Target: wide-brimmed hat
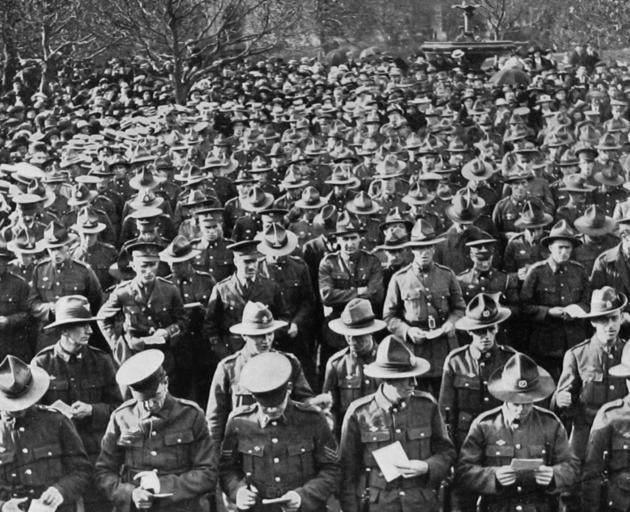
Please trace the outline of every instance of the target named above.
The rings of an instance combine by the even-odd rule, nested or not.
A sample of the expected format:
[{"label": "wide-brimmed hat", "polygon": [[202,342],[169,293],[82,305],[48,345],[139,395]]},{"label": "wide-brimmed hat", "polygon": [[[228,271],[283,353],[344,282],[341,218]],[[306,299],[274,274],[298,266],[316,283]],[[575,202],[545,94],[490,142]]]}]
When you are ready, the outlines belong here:
[{"label": "wide-brimmed hat", "polygon": [[565,240],[571,242],[574,247],[581,244],[581,241],[577,238],[576,234],[566,221],[563,219],[553,225],[548,235],[542,238],[540,242],[542,246],[546,248],[553,242],[557,240]]},{"label": "wide-brimmed hat", "polygon": [[621,310],[626,307],[628,301],[626,295],[620,292],[617,292],[612,286],[605,286],[592,292],[590,304],[590,311],[580,316],[580,318],[591,319],[602,317]]},{"label": "wide-brimmed hat", "polygon": [[325,184],[336,186],[345,186],[351,189],[358,187],[361,183],[361,180],[357,177],[353,175],[348,174],[338,167],[333,170],[330,178],[325,181]]},{"label": "wide-brimmed hat", "polygon": [[283,226],[275,221],[268,225],[264,231],[256,236],[256,239],[261,241],[258,245],[258,251],[263,254],[276,257],[285,256],[293,253],[298,245],[298,238],[296,234],[288,230]]},{"label": "wide-brimmed hat", "polygon": [[426,247],[435,245],[444,241],[446,239],[438,236],[432,224],[421,218],[416,220],[410,234],[410,240],[406,242],[405,246],[413,249],[415,247]]},{"label": "wide-brimmed hat", "polygon": [[623,347],[622,352],[621,359],[620,363],[609,368],[608,373],[613,376],[621,378],[630,379],[630,343],[626,342]]},{"label": "wide-brimmed hat", "polygon": [[555,384],[550,374],[536,363],[529,357],[520,353],[516,353],[507,361],[505,365],[497,369],[491,376],[488,382],[488,391],[500,401],[518,404],[526,404],[540,401],[552,394],[555,389]]},{"label": "wide-brimmed hat", "polygon": [[623,185],[625,181],[625,179],[617,170],[614,166],[608,165],[595,174],[593,177],[594,180],[603,185],[613,187],[617,187]]},{"label": "wide-brimmed hat", "polygon": [[377,202],[372,200],[366,191],[361,191],[350,201],[346,205],[346,210],[356,215],[372,215],[377,213],[381,210],[381,206]]},{"label": "wide-brimmed hat", "polygon": [[542,201],[536,198],[532,198],[527,201],[519,217],[515,222],[515,227],[522,229],[532,229],[546,226],[553,221],[553,217],[544,211],[544,207]]},{"label": "wide-brimmed hat", "polygon": [[45,228],[42,239],[38,242],[40,249],[52,249],[62,247],[76,241],[76,236],[71,233],[68,229],[57,221],[53,221]]},{"label": "wide-brimmed hat", "polygon": [[21,229],[7,244],[7,249],[15,254],[19,253],[26,254],[40,254],[44,249],[37,242],[35,238],[31,236],[25,229]]},{"label": "wide-brimmed hat", "polygon": [[239,378],[239,385],[251,393],[262,406],[272,407],[277,406],[282,403],[286,396],[287,386],[292,374],[293,368],[291,363],[287,356],[279,352],[273,351],[259,354],[253,357],[244,365]]},{"label": "wide-brimmed hat", "polygon": [[331,330],[342,335],[359,336],[374,333],[384,329],[387,326],[385,322],[376,318],[369,300],[361,298],[354,298],[347,303],[342,312],[339,318],[329,321],[328,325]]},{"label": "wide-brimmed hat", "polygon": [[411,185],[406,195],[401,198],[401,201],[411,206],[421,206],[425,205],[429,203],[435,199],[435,194],[429,193],[429,191],[418,182]]},{"label": "wide-brimmed hat", "polygon": [[494,175],[496,171],[491,164],[479,158],[476,158],[464,164],[461,170],[461,174],[465,179],[470,181],[474,180],[479,181],[488,179]]},{"label": "wide-brimmed hat", "polygon": [[388,225],[402,223],[408,229],[406,230],[411,230],[413,226],[413,221],[412,223],[408,216],[403,214],[399,207],[395,207],[390,209],[386,216],[384,221],[379,226],[381,230],[388,226]]},{"label": "wide-brimmed hat", "polygon": [[485,204],[482,198],[473,198],[467,189],[458,191],[453,197],[450,204],[445,211],[447,216],[454,222],[461,224],[471,224],[476,220]]},{"label": "wide-brimmed hat", "polygon": [[319,190],[313,186],[307,186],[303,191],[300,199],[295,202],[295,207],[302,209],[319,209],[323,207],[328,201],[327,199],[321,196]]},{"label": "wide-brimmed hat", "polygon": [[494,295],[483,293],[479,293],[471,299],[466,308],[465,315],[456,322],[455,327],[460,330],[472,331],[502,323],[510,317],[511,311],[507,308],[500,306],[498,299],[498,294]]},{"label": "wide-brimmed hat", "polygon": [[338,217],[334,233],[331,233],[335,236],[343,236],[357,233],[359,234],[365,231],[363,227],[361,227],[357,219],[352,216],[346,211],[343,211]]},{"label": "wide-brimmed hat", "polygon": [[377,349],[375,361],[364,368],[364,374],[369,377],[381,379],[402,379],[416,377],[426,373],[430,370],[430,363],[425,359],[415,356],[407,347],[402,340],[393,335],[387,335],[380,343]]},{"label": "wide-brimmed hat", "polygon": [[585,178],[579,174],[570,174],[572,175],[565,176],[563,180],[564,181],[564,185],[558,189],[560,191],[578,193],[588,193],[593,191],[595,187],[588,185]]},{"label": "wide-brimmed hat", "polygon": [[376,165],[376,172],[373,177],[375,179],[392,179],[400,177],[407,166],[405,162],[397,158],[396,155],[390,154],[382,161]]},{"label": "wide-brimmed hat", "polygon": [[287,326],[287,322],[279,320],[275,320],[271,312],[266,305],[259,302],[254,302],[248,301],[243,310],[241,322],[230,327],[230,332],[234,334],[247,335],[253,336],[257,335],[261,335],[273,332],[283,327]]},{"label": "wide-brimmed hat", "polygon": [[530,181],[534,179],[534,175],[531,169],[519,169],[511,173],[504,177],[504,183],[508,184],[513,183],[519,181]]},{"label": "wide-brimmed hat", "polygon": [[599,150],[617,150],[621,149],[621,145],[620,145],[617,137],[612,133],[605,133],[600,139],[595,147]]},{"label": "wide-brimmed hat", "polygon": [[283,179],[280,183],[281,187],[287,190],[294,189],[303,188],[309,184],[308,180],[303,179],[299,177],[293,166],[290,166],[287,170]]},{"label": "wide-brimmed hat", "polygon": [[243,210],[251,212],[259,212],[269,207],[274,201],[273,195],[264,191],[259,185],[254,185],[249,191],[246,198],[241,201],[241,205]]},{"label": "wide-brimmed hat", "polygon": [[182,235],[177,235],[167,247],[159,253],[159,256],[162,261],[169,263],[177,263],[187,261],[196,258],[200,253],[200,251],[194,248],[186,237]]},{"label": "wide-brimmed hat", "polygon": [[614,219],[604,214],[604,212],[596,205],[590,205],[585,211],[583,215],[575,219],[574,226],[579,232],[591,236],[599,236],[611,233],[615,230],[615,223]]},{"label": "wide-brimmed hat", "polygon": [[148,167],[142,168],[142,170],[129,180],[129,186],[137,190],[144,189],[153,189],[157,187],[163,183],[165,179],[161,177],[156,177],[152,170]]},{"label": "wide-brimmed hat", "polygon": [[336,224],[338,217],[338,212],[336,207],[332,204],[328,204],[323,206],[319,212],[315,216],[313,220],[313,226],[315,226],[322,229],[323,232],[329,234],[334,232],[336,228]]},{"label": "wide-brimmed hat", "polygon": [[0,411],[21,411],[37,403],[45,394],[49,388],[50,378],[48,374],[45,370],[34,365],[28,365],[20,359],[8,354],[0,364]]},{"label": "wide-brimmed hat", "polygon": [[45,330],[66,325],[82,324],[103,319],[102,318],[93,316],[87,298],[81,295],[67,295],[56,300],[55,307],[55,321],[43,327]]},{"label": "wide-brimmed hat", "polygon": [[87,234],[96,234],[105,230],[106,226],[104,223],[100,222],[98,217],[91,206],[85,206],[77,213],[76,222],[72,227],[76,232]]}]

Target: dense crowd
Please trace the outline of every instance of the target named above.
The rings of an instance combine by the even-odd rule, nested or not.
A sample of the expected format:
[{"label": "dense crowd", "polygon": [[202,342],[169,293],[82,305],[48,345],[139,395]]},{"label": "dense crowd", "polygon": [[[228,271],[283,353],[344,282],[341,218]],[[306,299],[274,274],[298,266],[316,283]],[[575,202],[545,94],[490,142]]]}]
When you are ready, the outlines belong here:
[{"label": "dense crowd", "polygon": [[630,329],[630,164],[629,67],[620,62],[602,62],[592,47],[578,47],[561,64],[534,46],[528,53],[475,70],[462,51],[436,62],[421,54],[405,59],[378,54],[332,66],[309,58],[228,64],[192,87],[186,105],[175,104],[168,75],[144,62],[114,59],[99,67],[69,63],[37,93],[28,69],[22,70],[0,105],[0,510],[121,511],[206,511],[211,510],[322,511],[331,506],[346,512],[433,510],[481,511],[628,510],[630,496],[630,347],[625,342]]}]

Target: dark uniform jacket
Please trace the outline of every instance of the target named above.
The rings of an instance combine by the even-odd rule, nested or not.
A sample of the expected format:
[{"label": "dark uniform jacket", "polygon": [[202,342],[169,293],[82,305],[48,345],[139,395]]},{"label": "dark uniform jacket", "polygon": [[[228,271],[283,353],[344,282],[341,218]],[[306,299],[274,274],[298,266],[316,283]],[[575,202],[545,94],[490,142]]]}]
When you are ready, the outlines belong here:
[{"label": "dark uniform jacket", "polygon": [[[469,225],[461,232],[454,226],[449,227],[443,236],[447,239],[435,246],[435,254],[434,258],[435,262],[439,263],[449,268],[456,273],[460,273],[472,266],[472,261],[469,256],[469,252],[466,243],[475,240],[493,238],[490,234],[473,225]],[[494,260],[496,265],[498,258],[495,256]]]},{"label": "dark uniform jacket", "polygon": [[457,275],[457,279],[462,290],[464,299],[468,304],[472,298],[479,293],[487,293],[491,294],[499,292],[503,294],[506,303],[515,314],[518,310],[519,301],[518,286],[518,280],[516,275],[507,273],[493,268],[486,272],[481,272],[477,269],[471,268]]},{"label": "dark uniform jacket", "polygon": [[60,413],[43,406],[35,406],[27,410],[24,417],[16,418],[0,417],[0,507],[14,495],[18,497],[38,498],[48,487],[53,486],[58,489],[65,500],[57,512],[69,512],[75,510],[73,503],[85,493],[90,481],[91,467],[80,438],[72,422]]},{"label": "dark uniform jacket", "polygon": [[531,244],[525,238],[525,233],[519,233],[509,239],[504,252],[503,268],[508,272],[516,272],[521,268],[532,264],[547,258],[549,253],[539,242]]},{"label": "dark uniform jacket", "polygon": [[448,356],[444,364],[439,400],[439,406],[456,446],[460,447],[466,436],[473,420],[481,413],[500,405],[499,401],[489,393],[487,385],[491,374],[506,363],[516,352],[510,347],[496,344],[489,351],[482,353],[476,348],[470,345],[453,350]]},{"label": "dark uniform jacket", "polygon": [[[283,416],[278,420],[264,420],[262,425],[258,404],[242,407],[233,412],[227,424],[219,470],[222,489],[234,503],[238,489],[245,484],[245,475],[250,474],[250,482],[258,491],[259,498],[277,498],[289,491],[295,491],[301,496],[301,512],[319,512],[325,509],[327,500],[337,488],[340,474],[338,445],[323,415],[312,407],[289,400]],[[281,505],[265,506],[258,504],[249,510],[271,512],[281,512]]]},{"label": "dark uniform jacket", "polygon": [[[212,380],[206,414],[209,430],[214,439],[222,439],[230,412],[243,405],[252,405],[255,401],[253,395],[240,385],[240,378],[244,365],[253,357],[245,347],[236,353],[226,357],[218,364]],[[291,396],[293,400],[301,402],[313,397],[314,393],[306,379],[301,365],[298,359],[292,354],[282,352],[290,361],[292,368],[290,380],[293,386]]]},{"label": "dark uniform jacket", "polygon": [[[112,350],[115,360],[120,363],[135,353],[145,349],[144,343],[136,338],[149,336],[157,330],[162,328],[168,330],[169,338],[165,346],[161,345],[155,346],[168,353],[179,340],[179,335],[186,331],[187,323],[182,300],[179,291],[175,285],[163,278],[157,277],[154,282],[151,290],[145,291],[135,279],[120,284],[113,290],[100,310],[98,316],[104,318],[98,325]],[[116,315],[123,314],[123,333],[116,332],[115,327]]]},{"label": "dark uniform jacket", "polygon": [[[522,423],[516,428],[507,425],[502,406],[484,413],[474,420],[462,447],[456,469],[455,486],[462,492],[481,496],[481,510],[491,512],[505,512],[519,510],[526,512],[549,511],[548,491],[559,492],[568,488],[576,482],[579,474],[579,460],[573,453],[569,445],[566,432],[560,420],[551,412],[536,406]],[[545,444],[549,443],[554,474],[551,489],[537,485],[531,472],[522,474],[514,485],[506,487],[501,486],[496,479],[495,468],[499,466],[510,465],[513,458],[544,458]]]},{"label": "dark uniform jacket", "polygon": [[[414,262],[395,273],[390,282],[383,308],[383,317],[391,333],[410,343],[411,341],[407,334],[411,326],[426,330],[440,328],[447,320],[453,324],[465,314],[465,304],[460,286],[454,273],[448,268],[433,262],[426,271],[422,271]],[[431,368],[427,376],[434,377],[441,376],[444,360],[450,351],[458,346],[455,331],[446,334],[413,347],[415,354],[429,360]]]},{"label": "dark uniform jacket", "polygon": [[138,472],[156,470],[160,483],[160,493],[173,493],[173,496],[154,500],[151,510],[175,512],[206,512],[208,507],[203,496],[215,489],[217,476],[215,450],[201,409],[193,402],[173,397],[169,393],[166,397],[162,410],[150,416],[136,400],[128,400],[113,412],[103,438],[101,452],[95,467],[95,478],[98,486],[115,506],[116,511],[126,511],[130,510],[132,490],[139,485],[133,478]]},{"label": "dark uniform jacket", "polygon": [[[369,480],[371,509],[383,512],[439,511],[440,507],[435,490],[455,460],[456,453],[438,409],[438,405],[430,394],[417,391],[407,400],[398,405],[392,404],[383,394],[381,387],[376,392],[353,402],[347,412],[343,422],[341,442],[342,480],[340,495],[341,508],[345,512],[359,512],[361,498],[366,486],[366,468],[371,468]],[[408,479],[400,477],[388,483],[385,479],[372,455],[372,451],[399,441],[409,459],[423,460],[429,465],[428,474]]]},{"label": "dark uniform jacket", "polygon": [[100,442],[105,430],[110,415],[122,400],[118,386],[115,380],[115,370],[111,356],[100,350],[89,345],[82,348],[78,354],[71,355],[63,350],[58,343],[39,352],[33,360],[33,364],[47,371],[51,378],[49,389],[40,402],[46,405],[51,405],[59,399],[70,406],[76,401],[84,402],[93,406],[92,415],[88,418],[73,420],[90,460],[94,462],[100,450]]},{"label": "dark uniform jacket", "polygon": [[604,286],[612,286],[619,292],[624,293],[627,297],[630,292],[630,268],[627,260],[623,253],[621,243],[614,247],[604,252],[594,262],[590,281],[593,289],[598,289]]},{"label": "dark uniform jacket", "polygon": [[215,280],[219,282],[231,275],[234,271],[233,252],[226,247],[234,241],[221,238],[214,242],[210,243],[206,242],[202,239],[193,239],[191,243],[194,248],[202,252],[192,260],[196,270],[210,273]]},{"label": "dark uniform jacket", "polygon": [[28,311],[27,301],[29,293],[29,286],[25,280],[10,272],[5,272],[0,277],[0,316],[4,316],[8,319],[6,326],[0,328],[0,359],[10,354],[28,361],[32,355],[32,349],[29,344],[29,323],[33,320]]},{"label": "dark uniform jacket", "polygon": [[580,237],[582,243],[575,248],[572,254],[572,258],[583,265],[589,275],[591,274],[595,260],[604,252],[614,247],[619,244],[619,238],[613,235],[608,234],[597,240],[587,240],[585,236]]},{"label": "dark uniform jacket", "polygon": [[109,267],[118,259],[118,252],[114,246],[103,242],[97,241],[94,245],[87,247],[78,246],[72,250],[72,255],[73,259],[84,262],[90,266],[96,275],[100,283],[103,290],[105,290],[114,284],[114,279],[109,273]]},{"label": "dark uniform jacket", "polygon": [[584,310],[588,310],[588,305],[590,298],[590,287],[588,277],[582,265],[571,260],[560,266],[550,259],[532,265],[527,274],[521,292],[521,298],[523,313],[531,318],[532,323],[529,348],[533,354],[561,357],[566,350],[585,338],[585,329],[584,324],[581,320],[571,318],[567,320],[549,317],[547,313],[551,307],[558,306],[562,307],[572,304],[579,304]]}]

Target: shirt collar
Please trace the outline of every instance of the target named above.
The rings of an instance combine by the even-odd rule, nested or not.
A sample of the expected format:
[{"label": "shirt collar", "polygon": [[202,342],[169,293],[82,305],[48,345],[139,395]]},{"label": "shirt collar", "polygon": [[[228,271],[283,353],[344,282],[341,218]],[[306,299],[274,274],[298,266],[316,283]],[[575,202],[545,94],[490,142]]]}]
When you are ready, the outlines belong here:
[{"label": "shirt collar", "polygon": [[375,400],[378,406],[382,409],[386,411],[390,411],[391,409],[396,408],[401,410],[407,408],[407,403],[404,401],[398,404],[396,404],[391,401],[384,395],[383,390],[383,385],[381,384],[377,390],[375,394]]},{"label": "shirt collar", "polygon": [[495,353],[497,349],[496,344],[491,348],[487,352],[483,353],[476,347],[471,344],[469,346],[469,352],[471,356],[474,360],[478,360],[485,356],[485,358],[491,358]]},{"label": "shirt collar", "polygon": [[58,357],[68,364],[73,355],[78,359],[82,359],[83,353],[83,349],[79,350],[75,355],[67,351],[61,346],[61,342],[59,340],[55,345],[53,351],[55,356]]},{"label": "shirt collar", "polygon": [[516,423],[514,421],[514,416],[508,411],[507,407],[505,403],[501,406],[504,422],[509,429],[514,430],[519,427],[528,422],[530,418],[534,411],[531,411],[524,421],[520,421]]},{"label": "shirt collar", "polygon": [[562,265],[563,268],[566,268],[566,262],[565,264],[558,264],[552,257],[547,258],[547,262],[554,274],[558,272],[560,270],[561,266]]},{"label": "shirt collar", "polygon": [[258,420],[260,425],[263,429],[267,427],[270,423],[274,422],[282,424],[287,424],[287,418],[285,412],[278,418],[273,419],[267,415],[263,413],[259,406],[258,413]]}]

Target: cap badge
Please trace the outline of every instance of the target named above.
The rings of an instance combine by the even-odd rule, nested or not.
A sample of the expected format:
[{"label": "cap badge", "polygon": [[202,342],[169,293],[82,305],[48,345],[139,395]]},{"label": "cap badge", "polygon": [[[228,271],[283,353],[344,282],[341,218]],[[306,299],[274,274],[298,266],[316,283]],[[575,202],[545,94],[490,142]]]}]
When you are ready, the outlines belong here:
[{"label": "cap badge", "polygon": [[528,384],[527,381],[528,380],[522,379],[520,380],[519,380],[517,384],[519,389],[522,389],[527,387]]}]

